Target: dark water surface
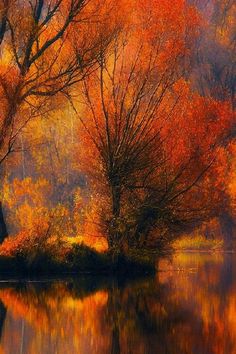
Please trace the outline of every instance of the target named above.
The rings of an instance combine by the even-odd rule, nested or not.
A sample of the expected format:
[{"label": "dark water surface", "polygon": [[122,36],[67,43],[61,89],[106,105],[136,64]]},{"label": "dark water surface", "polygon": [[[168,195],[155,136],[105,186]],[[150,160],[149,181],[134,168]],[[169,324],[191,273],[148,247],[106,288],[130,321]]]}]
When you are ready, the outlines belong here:
[{"label": "dark water surface", "polygon": [[70,280],[34,282],[0,282],[0,333],[1,339],[0,354],[103,354],[133,353],[138,354],[236,354],[236,257],[232,255],[180,254],[174,257],[173,263],[163,262],[160,266],[162,270],[153,278],[137,280],[98,279],[98,277],[88,277],[75,281]]}]

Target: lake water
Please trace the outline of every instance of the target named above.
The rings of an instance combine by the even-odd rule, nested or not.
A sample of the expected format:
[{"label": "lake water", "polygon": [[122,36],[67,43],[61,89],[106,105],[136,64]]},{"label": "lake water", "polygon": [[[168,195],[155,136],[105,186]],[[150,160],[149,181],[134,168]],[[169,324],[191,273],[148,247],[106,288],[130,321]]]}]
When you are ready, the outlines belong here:
[{"label": "lake water", "polygon": [[85,277],[75,281],[71,280],[32,282],[0,282],[0,354],[116,354],[120,353],[153,354],[236,354],[236,260],[233,255],[179,254],[173,257],[172,263],[165,261],[160,264],[161,271],[154,277],[135,280],[122,280],[93,277]]}]

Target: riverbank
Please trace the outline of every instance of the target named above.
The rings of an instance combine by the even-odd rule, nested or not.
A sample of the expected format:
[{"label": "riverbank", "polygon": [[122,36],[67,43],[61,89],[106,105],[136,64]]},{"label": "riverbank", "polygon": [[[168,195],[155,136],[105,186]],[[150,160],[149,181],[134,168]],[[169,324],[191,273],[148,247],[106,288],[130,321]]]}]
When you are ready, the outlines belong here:
[{"label": "riverbank", "polygon": [[112,275],[116,274],[120,275],[153,274],[157,271],[155,265],[156,263],[154,258],[137,252],[131,252],[127,254],[114,255],[107,252],[105,253],[100,253],[93,249],[83,245],[77,245],[74,249],[63,257],[53,257],[45,253],[39,253],[32,258],[28,255],[20,255],[10,256],[0,255],[0,277],[9,276],[27,276],[50,275],[71,275],[76,276],[80,274],[103,274]]},{"label": "riverbank", "polygon": [[[83,244],[73,244],[63,243],[54,247],[46,247],[42,246],[32,247],[27,243],[20,247],[12,244],[12,240],[8,248],[3,245],[0,251],[0,278],[12,276],[20,277],[43,276],[64,276],[71,275],[75,277],[82,274],[106,275],[117,275],[132,276],[146,274],[155,274],[158,262],[158,258],[162,258],[156,254],[152,254],[144,250],[132,250],[124,254],[117,254],[106,252],[100,252]],[[207,240],[201,236],[196,237],[184,237],[174,242],[173,247],[169,253],[196,253],[228,252],[224,248],[223,240],[213,239]]]},{"label": "riverbank", "polygon": [[221,248],[223,249],[183,249],[176,250],[175,249],[174,254],[209,254],[234,254],[235,252],[235,250],[233,249],[227,249]]},{"label": "riverbank", "polygon": [[177,240],[173,243],[173,248],[175,252],[184,252],[182,251],[191,252],[218,252],[225,251],[223,239],[214,238],[208,239],[207,240],[204,236],[198,235],[196,236],[185,236]]}]

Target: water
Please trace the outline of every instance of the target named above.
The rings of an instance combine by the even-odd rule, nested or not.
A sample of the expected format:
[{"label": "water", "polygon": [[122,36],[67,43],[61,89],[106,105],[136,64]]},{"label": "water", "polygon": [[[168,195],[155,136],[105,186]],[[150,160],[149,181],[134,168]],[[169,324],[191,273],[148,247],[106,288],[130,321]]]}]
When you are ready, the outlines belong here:
[{"label": "water", "polygon": [[236,261],[232,255],[183,254],[175,256],[173,263],[164,262],[160,265],[161,271],[155,277],[136,280],[122,280],[93,277],[86,277],[76,281],[70,280],[34,282],[0,282],[0,333],[1,339],[0,354],[108,354],[128,353],[143,354],[236,354]]}]

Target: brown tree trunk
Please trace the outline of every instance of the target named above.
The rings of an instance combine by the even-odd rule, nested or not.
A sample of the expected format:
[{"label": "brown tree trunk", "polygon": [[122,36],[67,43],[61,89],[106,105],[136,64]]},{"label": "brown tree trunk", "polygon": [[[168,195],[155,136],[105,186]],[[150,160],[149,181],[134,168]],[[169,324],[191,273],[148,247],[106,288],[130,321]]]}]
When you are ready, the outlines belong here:
[{"label": "brown tree trunk", "polygon": [[108,244],[110,249],[114,249],[119,250],[120,246],[120,234],[119,227],[118,222],[119,224],[120,210],[121,190],[120,186],[118,185],[112,185],[111,188],[112,208],[112,218],[110,223],[109,236]]},{"label": "brown tree trunk", "polygon": [[112,191],[112,209],[113,217],[118,218],[120,215],[120,205],[121,193],[121,189],[119,185],[115,185],[111,187]]},{"label": "brown tree trunk", "polygon": [[4,216],[3,212],[2,203],[1,201],[0,204],[0,242],[1,244],[8,235],[7,229]]}]

